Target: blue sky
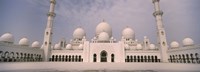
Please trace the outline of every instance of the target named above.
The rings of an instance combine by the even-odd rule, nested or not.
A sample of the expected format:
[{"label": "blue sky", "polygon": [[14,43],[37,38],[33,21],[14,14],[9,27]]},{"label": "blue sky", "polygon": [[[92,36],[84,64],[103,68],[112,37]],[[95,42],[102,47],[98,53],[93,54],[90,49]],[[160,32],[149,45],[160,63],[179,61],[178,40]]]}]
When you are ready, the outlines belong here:
[{"label": "blue sky", "polygon": [[[156,28],[155,19],[152,14],[154,11],[152,0],[57,0],[56,8],[55,10],[56,16],[54,22],[54,27],[53,43],[57,43],[61,38],[65,38],[69,42],[72,37],[73,32],[76,28],[80,26],[85,29],[86,33],[86,38],[90,41],[94,37],[95,33],[95,28],[103,19],[107,22],[112,26],[113,37],[120,41],[122,30],[127,26],[131,27],[135,31],[136,37],[139,41],[142,41],[144,36],[148,37],[152,43],[156,43]],[[5,34],[3,33],[9,32],[13,34],[15,38],[15,43],[17,43],[22,37],[26,37],[32,42],[36,40],[42,43],[43,39],[43,35],[46,25],[47,19],[47,15],[49,8],[49,0],[0,0],[0,35]],[[200,0],[161,0],[160,3],[161,7],[164,12],[163,21],[167,36],[168,43],[175,40],[182,44],[182,40],[186,37],[190,37],[194,40],[195,44],[200,44],[200,19]]]}]

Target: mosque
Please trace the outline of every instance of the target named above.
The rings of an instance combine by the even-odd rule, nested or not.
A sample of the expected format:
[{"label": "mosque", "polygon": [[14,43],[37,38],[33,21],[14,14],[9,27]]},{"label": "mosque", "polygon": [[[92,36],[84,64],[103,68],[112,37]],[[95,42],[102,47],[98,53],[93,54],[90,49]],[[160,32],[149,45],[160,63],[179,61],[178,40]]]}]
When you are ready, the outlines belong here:
[{"label": "mosque", "polygon": [[100,22],[96,27],[96,32],[91,40],[86,39],[86,34],[83,28],[79,27],[74,30],[73,34],[73,38],[68,42],[63,38],[58,44],[52,44],[52,38],[53,34],[52,29],[55,15],[54,10],[56,2],[55,0],[50,0],[50,9],[48,15],[47,25],[44,34],[44,41],[41,45],[38,41],[33,42],[30,46],[30,41],[26,38],[21,38],[18,44],[14,44],[14,37],[11,33],[7,33],[3,34],[0,38],[0,62],[88,62],[93,63],[98,62],[96,63],[106,62],[113,63],[111,62],[118,63],[173,63],[196,64],[200,64],[200,45],[195,45],[191,38],[186,38],[182,40],[183,47],[176,41],[171,42],[168,47],[168,43],[166,39],[166,35],[162,20],[163,11],[159,8],[159,0],[152,0],[155,10],[153,14],[155,18],[157,31],[157,44],[152,44],[148,37],[145,35],[143,41],[138,41],[135,37],[135,32],[131,27],[127,27],[123,29],[122,33],[121,40],[117,41],[112,35],[112,29],[110,25],[105,21]]}]

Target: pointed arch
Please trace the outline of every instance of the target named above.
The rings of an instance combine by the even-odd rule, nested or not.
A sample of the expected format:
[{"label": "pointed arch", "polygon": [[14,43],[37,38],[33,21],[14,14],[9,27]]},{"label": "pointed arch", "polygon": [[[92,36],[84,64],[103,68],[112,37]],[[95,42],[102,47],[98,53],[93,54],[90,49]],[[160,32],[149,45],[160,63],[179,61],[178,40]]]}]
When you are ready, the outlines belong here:
[{"label": "pointed arch", "polygon": [[62,60],[64,63],[65,58],[64,54],[63,56],[62,54]]},{"label": "pointed arch", "polygon": [[192,52],[190,55],[191,59],[190,57],[191,63],[194,63],[194,58]]},{"label": "pointed arch", "polygon": [[111,54],[111,62],[114,62],[115,56],[114,58],[114,54]]},{"label": "pointed arch", "polygon": [[56,56],[52,55],[52,62],[54,62],[55,57]]},{"label": "pointed arch", "polygon": [[1,63],[4,59],[3,53],[4,55],[3,51],[0,51],[0,61]]},{"label": "pointed arch", "polygon": [[76,55],[75,58],[75,62],[78,62],[78,55]]},{"label": "pointed arch", "polygon": [[199,54],[197,53],[195,53],[196,63],[200,64],[199,58]]},{"label": "pointed arch", "polygon": [[182,58],[180,54],[179,55],[179,62],[182,63]]},{"label": "pointed arch", "polygon": [[14,56],[15,56],[14,52],[11,52],[9,55],[10,59],[9,57],[9,62],[13,62],[15,58]]},{"label": "pointed arch", "polygon": [[101,56],[101,62],[107,62],[107,53],[104,49],[103,52],[102,50],[100,54]]},{"label": "pointed arch", "polygon": [[97,55],[95,54],[93,54],[93,62],[96,62],[97,58],[96,59]]},{"label": "pointed arch", "polygon": [[4,54],[5,60],[4,58],[4,62],[8,62],[8,60],[10,57],[9,56],[9,52],[7,50]]}]

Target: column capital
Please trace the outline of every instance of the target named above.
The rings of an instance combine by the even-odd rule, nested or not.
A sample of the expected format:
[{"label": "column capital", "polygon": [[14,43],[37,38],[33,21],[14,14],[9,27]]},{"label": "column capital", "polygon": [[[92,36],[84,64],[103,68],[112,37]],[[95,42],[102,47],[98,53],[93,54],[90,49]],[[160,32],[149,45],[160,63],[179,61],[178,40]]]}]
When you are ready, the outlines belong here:
[{"label": "column capital", "polygon": [[152,0],[153,3],[161,1],[159,0]]},{"label": "column capital", "polygon": [[163,15],[163,11],[159,10],[161,11],[155,11],[153,14],[154,17],[158,16],[156,15],[161,15],[162,16]]},{"label": "column capital", "polygon": [[56,1],[54,0],[50,0],[50,3],[56,4]]}]

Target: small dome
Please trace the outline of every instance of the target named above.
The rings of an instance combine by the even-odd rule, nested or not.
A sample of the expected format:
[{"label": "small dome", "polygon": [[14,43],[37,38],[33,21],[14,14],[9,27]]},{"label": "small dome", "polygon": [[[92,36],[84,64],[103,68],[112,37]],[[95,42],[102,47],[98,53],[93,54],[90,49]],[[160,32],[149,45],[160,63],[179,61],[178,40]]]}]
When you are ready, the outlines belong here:
[{"label": "small dome", "polygon": [[80,28],[75,29],[74,34],[73,32],[73,37],[75,38],[82,39],[85,35],[86,37],[86,34],[84,30],[85,29],[78,27]]},{"label": "small dome", "polygon": [[10,33],[6,33],[4,34],[0,37],[0,41],[12,43],[14,43],[14,36]]},{"label": "small dome", "polygon": [[72,49],[72,45],[71,44],[67,44],[66,49]]},{"label": "small dome", "polygon": [[125,28],[122,32],[122,36],[125,38],[130,39],[134,39],[135,38],[134,35],[134,31],[130,28],[129,27]]},{"label": "small dome", "polygon": [[32,47],[35,48],[39,48],[40,46],[39,42],[37,41],[36,41],[32,43]]},{"label": "small dome", "polygon": [[60,45],[61,44],[55,44],[54,49],[56,50],[61,48]]},{"label": "small dome", "polygon": [[175,41],[171,42],[170,46],[173,48],[178,48],[179,47],[179,43]]},{"label": "small dome", "polygon": [[80,44],[78,48],[79,50],[83,49],[83,44]]},{"label": "small dome", "polygon": [[103,32],[99,34],[98,40],[101,41],[109,41],[110,38],[108,34],[109,33]]},{"label": "small dome", "polygon": [[156,49],[156,48],[154,44],[150,44],[149,48],[150,46],[150,49]]},{"label": "small dome", "polygon": [[113,36],[112,35],[112,29],[109,24],[103,21],[104,22],[99,23],[96,28],[96,33],[97,37],[100,33],[104,32],[108,33],[109,37]]},{"label": "small dome", "polygon": [[190,38],[186,38],[182,41],[184,46],[189,46],[194,44],[194,41]]},{"label": "small dome", "polygon": [[26,38],[22,38],[21,40],[20,38],[19,45],[25,46],[28,46],[29,44],[29,40]]},{"label": "small dome", "polygon": [[128,44],[125,44],[125,49],[130,49],[130,48]]},{"label": "small dome", "polygon": [[137,44],[136,48],[137,46],[137,49],[142,49],[142,45],[141,44]]}]

